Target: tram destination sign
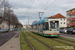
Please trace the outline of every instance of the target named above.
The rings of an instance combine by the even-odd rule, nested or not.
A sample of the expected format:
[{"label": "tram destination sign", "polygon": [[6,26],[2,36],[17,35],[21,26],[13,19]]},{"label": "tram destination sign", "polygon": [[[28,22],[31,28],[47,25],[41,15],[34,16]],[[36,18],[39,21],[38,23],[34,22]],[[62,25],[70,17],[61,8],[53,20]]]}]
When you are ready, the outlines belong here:
[{"label": "tram destination sign", "polygon": [[48,22],[48,19],[45,19],[45,22]]}]

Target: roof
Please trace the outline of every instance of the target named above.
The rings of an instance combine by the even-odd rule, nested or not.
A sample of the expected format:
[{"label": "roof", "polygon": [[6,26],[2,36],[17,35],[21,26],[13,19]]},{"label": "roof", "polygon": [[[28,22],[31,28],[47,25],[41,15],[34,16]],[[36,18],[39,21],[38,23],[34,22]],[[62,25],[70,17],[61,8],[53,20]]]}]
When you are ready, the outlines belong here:
[{"label": "roof", "polygon": [[66,12],[74,10],[75,8],[71,9],[67,11]]},{"label": "roof", "polygon": [[59,13],[55,15],[48,18],[67,18],[65,17]]}]

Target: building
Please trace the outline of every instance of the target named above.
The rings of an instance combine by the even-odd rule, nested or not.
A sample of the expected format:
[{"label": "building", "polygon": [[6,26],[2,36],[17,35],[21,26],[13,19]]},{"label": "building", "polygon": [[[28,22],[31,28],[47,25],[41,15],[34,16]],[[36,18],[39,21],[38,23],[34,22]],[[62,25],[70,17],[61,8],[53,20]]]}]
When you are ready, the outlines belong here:
[{"label": "building", "polygon": [[23,28],[26,29],[26,25],[23,25]]},{"label": "building", "polygon": [[[9,29],[8,20],[9,19],[4,19],[0,25],[0,29]],[[13,22],[10,21],[10,29],[13,29]],[[4,17],[0,17],[0,22],[1,20],[1,19]]]},{"label": "building", "polygon": [[75,8],[72,9],[65,12],[67,12],[67,26],[70,27],[75,27]]},{"label": "building", "polygon": [[67,21],[66,17],[65,17],[59,13],[57,14],[48,18],[50,19],[48,20],[52,20],[59,21],[59,28],[67,27]]}]

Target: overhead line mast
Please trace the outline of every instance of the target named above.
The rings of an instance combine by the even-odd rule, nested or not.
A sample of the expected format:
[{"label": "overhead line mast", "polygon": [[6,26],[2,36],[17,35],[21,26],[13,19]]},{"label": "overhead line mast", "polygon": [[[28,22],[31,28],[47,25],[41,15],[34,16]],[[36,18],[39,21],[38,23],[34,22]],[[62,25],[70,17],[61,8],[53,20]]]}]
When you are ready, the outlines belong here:
[{"label": "overhead line mast", "polygon": [[50,0],[48,0],[46,3],[41,9],[45,10],[46,9],[54,3],[56,0],[54,0],[54,2],[53,2],[47,6],[47,7],[43,9],[43,7],[47,5],[47,2],[48,4]]},{"label": "overhead line mast", "polygon": [[40,21],[44,12],[39,12],[39,15]]}]

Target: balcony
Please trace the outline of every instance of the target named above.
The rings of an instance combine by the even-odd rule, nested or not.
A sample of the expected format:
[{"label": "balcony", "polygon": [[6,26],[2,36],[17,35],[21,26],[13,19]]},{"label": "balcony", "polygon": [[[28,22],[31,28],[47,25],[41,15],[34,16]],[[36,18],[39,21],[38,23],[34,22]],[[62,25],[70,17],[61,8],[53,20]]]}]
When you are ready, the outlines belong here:
[{"label": "balcony", "polygon": [[75,12],[71,12],[71,13],[66,14],[69,15],[75,14]]},{"label": "balcony", "polygon": [[66,24],[69,25],[75,25],[75,23],[70,23],[72,24]]},{"label": "balcony", "polygon": [[68,25],[75,25],[75,20],[71,20],[73,21],[68,21],[70,22],[66,24]]},{"label": "balcony", "polygon": [[72,23],[72,25],[75,25],[75,23]]},{"label": "balcony", "polygon": [[75,18],[67,18],[67,20],[75,20]]},{"label": "balcony", "polygon": [[75,18],[75,16],[69,16],[66,18]]}]

